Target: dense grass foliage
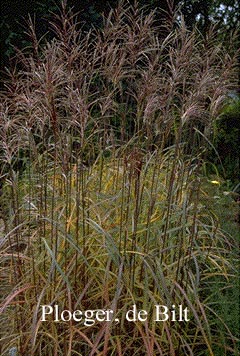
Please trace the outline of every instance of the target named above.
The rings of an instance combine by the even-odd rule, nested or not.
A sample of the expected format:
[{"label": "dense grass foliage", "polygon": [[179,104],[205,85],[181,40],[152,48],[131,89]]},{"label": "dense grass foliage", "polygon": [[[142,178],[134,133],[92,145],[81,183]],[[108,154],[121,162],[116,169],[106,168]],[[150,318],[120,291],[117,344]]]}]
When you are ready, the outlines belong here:
[{"label": "dense grass foliage", "polygon": [[[212,198],[202,174],[204,152],[209,143],[214,123],[228,93],[234,86],[236,58],[216,41],[212,30],[204,40],[197,32],[188,32],[183,23],[168,23],[162,32],[154,26],[153,14],[145,16],[138,7],[121,4],[105,21],[104,30],[83,33],[76,30],[75,18],[64,7],[52,23],[57,38],[42,48],[37,40],[32,23],[28,24],[32,41],[32,54],[18,52],[22,70],[10,73],[1,98],[1,167],[1,208],[2,212],[1,263],[2,288],[0,309],[2,321],[1,354],[38,355],[161,355],[237,355],[236,314],[230,323],[226,316],[236,306],[230,302],[225,305],[213,301],[235,292],[236,276],[236,240],[222,230],[217,211],[207,204],[207,197]],[[89,325],[72,321],[41,321],[41,308],[44,304],[55,305],[68,310],[113,309],[113,320]],[[190,322],[167,321],[159,322],[154,320],[154,306],[159,304],[169,306],[182,304],[190,310]],[[148,312],[148,321],[128,322],[125,318],[126,311],[133,305]]]}]

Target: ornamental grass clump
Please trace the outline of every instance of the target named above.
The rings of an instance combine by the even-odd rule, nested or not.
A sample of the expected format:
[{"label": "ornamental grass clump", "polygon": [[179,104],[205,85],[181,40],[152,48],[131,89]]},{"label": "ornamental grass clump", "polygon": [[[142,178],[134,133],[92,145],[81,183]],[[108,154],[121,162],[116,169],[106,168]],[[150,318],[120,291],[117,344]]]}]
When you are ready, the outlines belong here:
[{"label": "ornamental grass clump", "polygon": [[[195,31],[189,32],[182,21],[174,22],[163,31],[155,26],[155,13],[146,14],[136,6],[121,3],[104,21],[103,29],[84,32],[63,2],[61,13],[55,16],[51,25],[56,37],[50,42],[42,44],[37,41],[31,21],[29,25],[33,45],[32,53],[19,52],[19,68],[10,74],[1,97],[1,199],[2,220],[1,233],[1,271],[2,283],[0,307],[2,321],[1,354],[7,355],[14,350],[20,355],[214,355],[214,350],[220,348],[232,356],[237,349],[237,339],[211,302],[209,286],[219,278],[223,289],[235,284],[236,268],[234,250],[236,242],[221,230],[215,213],[201,204],[201,197],[204,193],[201,182],[204,154],[216,118],[227,93],[233,88],[236,58],[229,55],[217,40],[213,31],[204,39]],[[164,321],[156,315],[160,305],[170,312]],[[134,320],[134,309],[143,311],[140,320]],[[216,320],[220,320],[219,329],[215,329]]]}]

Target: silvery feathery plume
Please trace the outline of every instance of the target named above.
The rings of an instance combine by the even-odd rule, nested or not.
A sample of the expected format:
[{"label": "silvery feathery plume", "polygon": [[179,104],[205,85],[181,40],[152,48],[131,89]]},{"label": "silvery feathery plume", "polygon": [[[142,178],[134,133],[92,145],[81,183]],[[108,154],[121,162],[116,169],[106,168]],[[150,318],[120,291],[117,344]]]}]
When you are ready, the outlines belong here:
[{"label": "silvery feathery plume", "polygon": [[9,349],[9,356],[18,356],[17,348],[15,347],[11,347],[13,348]]}]

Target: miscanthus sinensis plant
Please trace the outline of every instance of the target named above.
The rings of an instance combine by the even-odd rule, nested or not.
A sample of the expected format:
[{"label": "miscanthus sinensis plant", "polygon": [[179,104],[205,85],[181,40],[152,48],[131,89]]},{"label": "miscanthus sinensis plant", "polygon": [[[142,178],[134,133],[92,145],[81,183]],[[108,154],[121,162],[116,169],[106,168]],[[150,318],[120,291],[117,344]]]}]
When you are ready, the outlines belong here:
[{"label": "miscanthus sinensis plant", "polygon": [[[17,69],[10,72],[1,97],[1,228],[1,354],[36,355],[214,355],[217,348],[225,355],[235,354],[237,340],[211,300],[211,285],[220,278],[222,291],[235,283],[234,240],[221,231],[216,214],[202,205],[201,167],[215,120],[227,94],[234,86],[235,67],[236,59],[229,48],[221,46],[212,29],[204,39],[197,31],[188,32],[182,21],[170,22],[164,27],[155,26],[156,13],[146,14],[136,6],[121,3],[104,21],[103,29],[84,32],[64,4],[59,15],[55,16],[51,24],[56,36],[52,41],[41,45],[35,35],[33,23],[29,21],[29,33],[32,40],[32,51],[18,52]],[[98,322],[86,326],[84,322],[41,320],[41,305],[57,305],[62,309],[75,310],[112,309],[114,314],[112,322]],[[157,322],[154,318],[154,305],[183,305],[189,309],[190,322],[171,321]],[[125,319],[126,311],[134,305],[148,312],[148,320],[130,322]],[[216,331],[216,319],[220,326]]]}]

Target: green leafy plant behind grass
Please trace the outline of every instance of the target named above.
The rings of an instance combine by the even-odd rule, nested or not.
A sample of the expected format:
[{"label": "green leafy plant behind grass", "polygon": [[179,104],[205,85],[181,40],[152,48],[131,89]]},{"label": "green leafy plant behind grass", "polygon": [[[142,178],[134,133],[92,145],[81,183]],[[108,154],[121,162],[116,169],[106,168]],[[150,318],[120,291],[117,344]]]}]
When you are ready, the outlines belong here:
[{"label": "green leafy plant behind grass", "polygon": [[[121,4],[105,21],[105,29],[100,32],[94,31],[84,34],[78,29],[75,19],[64,6],[61,13],[52,24],[58,37],[41,49],[34,41],[34,55],[19,54],[23,70],[11,74],[1,101],[1,203],[4,233],[1,243],[1,272],[4,288],[1,292],[1,314],[3,318],[2,355],[16,349],[19,355],[214,355],[214,350],[221,347],[225,354],[237,352],[236,337],[209,300],[209,286],[219,280],[230,288],[235,282],[234,239],[219,230],[217,217],[210,211],[206,211],[201,204],[201,174],[203,143],[225,96],[234,83],[234,59],[226,54],[220,44],[216,45],[213,32],[203,41],[196,32],[189,33],[183,24],[171,29],[163,36],[154,25],[154,13],[146,16],[135,6]],[[43,304],[59,305],[61,309],[80,310],[113,309],[113,321],[86,325],[73,322],[41,321],[41,308]],[[190,310],[190,322],[154,322],[154,304],[170,306],[182,304]],[[144,322],[126,322],[125,313],[133,305],[148,312],[148,320]],[[216,319],[222,327],[216,330]]]}]

